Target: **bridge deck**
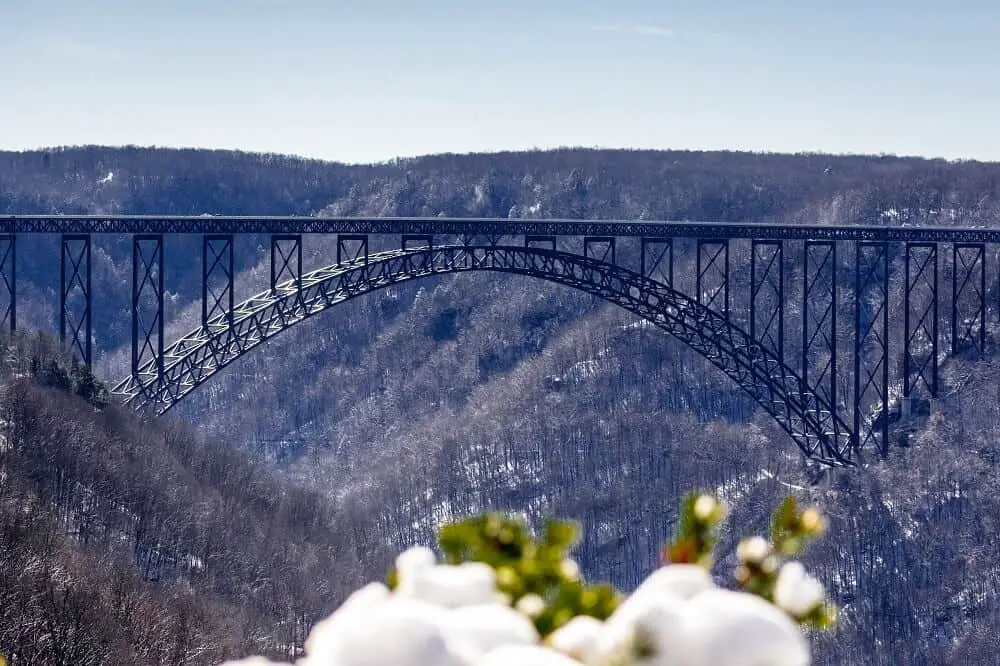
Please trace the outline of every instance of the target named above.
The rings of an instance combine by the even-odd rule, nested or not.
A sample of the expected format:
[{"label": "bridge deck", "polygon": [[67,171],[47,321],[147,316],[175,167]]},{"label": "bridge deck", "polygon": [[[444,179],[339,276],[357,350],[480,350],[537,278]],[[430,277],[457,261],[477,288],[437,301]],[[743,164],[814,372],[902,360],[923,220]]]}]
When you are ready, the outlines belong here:
[{"label": "bridge deck", "polygon": [[682,221],[599,220],[398,217],[394,218],[274,216],[192,216],[19,215],[0,217],[0,233],[147,234],[169,233],[186,234],[396,234],[586,236],[737,239],[748,238],[764,240],[811,240],[941,242],[977,242],[1000,243],[1000,228],[973,228],[912,226],[841,226]]}]

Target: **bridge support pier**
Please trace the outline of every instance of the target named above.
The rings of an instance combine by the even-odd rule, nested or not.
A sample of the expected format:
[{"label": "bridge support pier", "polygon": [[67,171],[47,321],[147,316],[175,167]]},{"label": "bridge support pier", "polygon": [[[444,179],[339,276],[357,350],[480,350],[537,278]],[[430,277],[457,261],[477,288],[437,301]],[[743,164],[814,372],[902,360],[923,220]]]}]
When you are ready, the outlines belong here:
[{"label": "bridge support pier", "polygon": [[609,237],[589,236],[584,238],[584,255],[585,257],[612,264],[615,264],[615,237]]},{"label": "bridge support pier", "polygon": [[16,236],[12,234],[0,235],[0,326],[6,325],[12,334],[16,329]]},{"label": "bridge support pier", "polygon": [[231,325],[233,320],[234,298],[234,266],[233,235],[203,235],[202,292],[202,325],[207,327],[209,321],[219,315],[224,315],[225,325]]},{"label": "bridge support pier", "polygon": [[802,341],[801,357],[803,390],[811,386],[813,391],[826,400],[833,409],[837,409],[837,346],[836,342],[837,322],[837,252],[836,241],[806,240],[804,246],[804,265]]},{"label": "bridge support pier", "polygon": [[952,318],[951,322],[952,354],[958,354],[966,350],[971,350],[981,359],[985,353],[986,284],[985,280],[985,243],[954,243],[952,255]]},{"label": "bridge support pier", "polygon": [[[280,310],[279,315],[283,322],[287,322],[289,316],[301,308],[302,302],[301,296],[302,290],[302,240],[301,235],[272,235],[271,240],[270,286],[271,294],[276,294],[278,285],[289,281],[294,285],[297,296],[290,308]],[[340,243],[338,241],[338,256]]]},{"label": "bridge support pier", "polygon": [[351,263],[363,260],[363,263],[367,264],[369,259],[368,239],[368,235],[339,235],[337,242],[337,266],[342,265],[344,261]]},{"label": "bridge support pier", "polygon": [[92,339],[91,243],[89,234],[78,235],[65,234],[61,235],[60,283],[60,339],[68,343],[71,351],[80,357],[85,365],[91,365]]},{"label": "bridge support pier", "polygon": [[133,236],[132,323],[132,352],[131,375],[138,383],[149,382],[150,376],[140,377],[140,369],[150,360],[154,361],[154,371],[145,373],[155,378],[163,377],[164,366],[164,276],[163,234]]},{"label": "bridge support pier", "polygon": [[641,242],[640,274],[644,277],[657,281],[673,289],[673,243],[671,238],[665,239],[642,237]]},{"label": "bridge support pier", "polygon": [[888,247],[886,242],[860,242],[855,245],[855,294],[854,403],[854,447],[862,450],[876,435],[874,428],[862,428],[862,412],[874,404],[878,404],[882,412],[880,427],[880,451],[883,456],[888,455],[888,399],[889,331],[888,316],[889,304]]},{"label": "bridge support pier", "polygon": [[728,316],[729,310],[729,283],[730,269],[728,240],[715,240],[698,238],[697,245],[696,299],[701,304],[716,311]]},{"label": "bridge support pier", "polygon": [[938,391],[938,296],[939,288],[937,243],[907,243],[905,250],[904,336],[903,375],[903,394],[907,399],[916,391],[923,389],[930,398],[936,398]]},{"label": "bridge support pier", "polygon": [[301,290],[302,264],[302,244],[301,235],[271,235],[270,290],[274,292],[277,286],[285,281],[291,281],[296,284],[297,288]]},{"label": "bridge support pier", "polygon": [[751,292],[749,305],[750,338],[774,351],[778,360],[784,361],[784,292],[783,243],[779,241],[769,241],[753,240],[751,244]]}]

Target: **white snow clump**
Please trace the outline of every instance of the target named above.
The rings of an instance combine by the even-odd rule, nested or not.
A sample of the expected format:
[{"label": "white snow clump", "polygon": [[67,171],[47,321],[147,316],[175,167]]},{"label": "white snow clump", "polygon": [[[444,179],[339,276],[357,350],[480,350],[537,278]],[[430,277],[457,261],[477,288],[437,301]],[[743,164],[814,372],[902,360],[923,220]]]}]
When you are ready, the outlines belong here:
[{"label": "white snow clump", "polygon": [[[604,622],[585,616],[575,617],[542,641],[529,615],[537,610],[539,599],[522,605],[524,613],[510,606],[496,590],[494,569],[481,563],[438,564],[429,548],[412,548],[396,558],[398,585],[393,592],[380,582],[367,585],[350,596],[340,608],[313,628],[305,644],[306,656],[296,662],[296,666],[652,666],[806,666],[810,662],[808,646],[797,624],[786,612],[802,616],[822,601],[823,587],[794,562],[783,565],[774,594],[780,608],[752,594],[718,588],[705,570],[695,565],[673,564],[659,568]],[[224,666],[276,666],[264,659],[227,662]]]}]

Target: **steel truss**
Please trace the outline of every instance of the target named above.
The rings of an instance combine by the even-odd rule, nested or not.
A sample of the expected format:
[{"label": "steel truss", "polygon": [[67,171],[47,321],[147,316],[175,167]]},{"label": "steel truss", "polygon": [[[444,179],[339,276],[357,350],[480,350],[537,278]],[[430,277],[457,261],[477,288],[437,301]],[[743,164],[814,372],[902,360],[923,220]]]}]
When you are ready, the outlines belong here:
[{"label": "steel truss", "polygon": [[932,398],[938,396],[938,294],[939,290],[938,267],[938,246],[934,243],[907,243],[905,250],[904,336],[903,375],[903,394],[905,399],[922,392]]},{"label": "steel truss", "polygon": [[[270,288],[272,293],[276,293],[280,284],[287,283],[295,285],[301,297],[302,277],[302,239],[300,235],[273,235],[271,239]],[[296,316],[301,307],[301,298],[297,298],[290,303],[283,304],[283,309],[278,313],[283,319],[290,320]],[[367,238],[363,237],[364,256],[367,256]],[[341,244],[345,240],[341,239],[338,242],[338,264],[340,259]],[[346,241],[349,247],[350,242]]]},{"label": "steel truss", "polygon": [[[986,280],[996,272],[994,251],[1000,242],[1000,229],[785,225],[740,223],[412,218],[53,216],[0,216],[0,327],[14,331],[17,325],[16,249],[18,233],[60,234],[59,331],[64,341],[86,364],[92,361],[91,241],[93,233],[134,234],[133,240],[132,347],[131,377],[120,385],[131,402],[156,404],[162,412],[262,335],[271,335],[331,304],[381,286],[376,270],[387,280],[480,269],[532,275],[574,286],[622,305],[682,338],[737,380],[777,419],[809,456],[838,463],[874,445],[886,454],[888,419],[878,419],[889,399],[890,342],[888,288],[893,243],[902,242],[905,259],[901,380],[903,397],[937,397],[943,338],[951,332],[950,352],[980,358],[988,349]],[[164,351],[164,271],[163,238],[164,233],[203,235],[202,329]],[[234,236],[245,232],[271,235],[270,309],[266,313],[246,310],[266,297],[235,305]],[[854,243],[853,376],[838,367],[838,243]],[[715,318],[730,319],[730,287],[742,288],[742,270],[730,275],[730,243],[745,238],[750,249],[749,335],[731,321],[722,328]],[[302,269],[302,234],[337,234],[337,266],[307,274]],[[695,290],[689,298],[675,293],[674,239],[696,241]],[[641,252],[635,274],[617,266],[616,245],[623,238],[636,238]],[[369,235],[392,235],[401,241],[394,252],[370,254]],[[801,330],[785,330],[794,308],[788,288],[801,295]],[[939,272],[951,279],[951,302],[939,288]],[[320,297],[317,276],[347,283],[323,286],[329,300]],[[803,248],[801,266],[794,271],[782,264]],[[787,410],[768,401],[779,395],[793,404]],[[200,354],[205,367],[197,370],[184,364]],[[747,377],[775,383],[766,393]],[[698,324],[676,323],[674,316],[696,316]],[[582,255],[556,252],[569,241]],[[735,335],[740,349],[731,351],[727,336]],[[616,289],[626,282],[635,288],[626,295]],[[585,270],[588,279],[574,278],[576,270]],[[793,389],[784,385],[790,376],[798,383]],[[654,306],[641,300],[656,295]],[[711,350],[704,340],[717,340]]]},{"label": "steel truss", "polygon": [[857,448],[866,449],[878,436],[879,448],[883,456],[888,454],[888,443],[889,339],[889,278],[888,247],[886,242],[860,242],[855,245],[855,317],[853,429]]},{"label": "steel truss", "polygon": [[699,303],[709,308],[720,312],[724,315],[728,315],[729,309],[729,240],[717,241],[702,238],[697,240],[697,255],[696,296]]},{"label": "steel truss", "polygon": [[673,288],[673,239],[663,239],[642,237],[641,242],[641,250],[640,271],[642,276],[659,282],[669,287]]},{"label": "steel truss", "polygon": [[[852,444],[849,431],[826,400],[805,389],[803,379],[724,316],[665,285],[623,268],[585,256],[535,248],[487,245],[430,247],[383,252],[361,261],[326,267],[302,276],[301,285],[289,280],[236,306],[231,324],[220,315],[204,326],[189,333],[112,389],[135,407],[153,406],[161,414],[216,372],[257,345],[302,320],[342,302],[398,282],[442,274],[481,270],[527,275],[571,286],[618,304],[680,339],[731,377],[770,413],[809,458],[830,465],[851,465]],[[290,307],[299,298],[301,308]]]},{"label": "steel truss", "polygon": [[[302,266],[302,240],[300,235],[273,235],[271,239],[270,287],[273,292],[278,284],[289,281],[301,286]],[[338,251],[338,264],[340,263]]]},{"label": "steel truss", "polygon": [[784,292],[783,243],[779,241],[765,241],[753,240],[751,247],[751,295],[749,304],[750,312],[749,317],[751,338],[775,352],[778,359],[784,360]]},{"label": "steel truss", "polygon": [[91,244],[89,235],[63,234],[61,239],[60,280],[60,312],[59,325],[60,339],[69,346],[70,350],[81,358],[84,364],[90,366],[92,358],[92,300],[91,277]]},{"label": "steel truss", "polygon": [[234,256],[232,235],[207,235],[203,237],[202,290],[202,322],[203,326],[220,314],[231,323],[231,315],[234,305]]},{"label": "steel truss", "polygon": [[[133,237],[132,318],[132,356],[130,380],[141,387],[164,375],[164,269],[163,236],[155,235],[137,235]],[[225,312],[215,318],[225,318]]]},{"label": "steel truss", "polygon": [[836,343],[837,317],[837,250],[835,241],[806,241],[804,248],[804,273],[802,315],[802,338],[801,361],[803,390],[814,390],[832,409],[837,409],[837,347]]},{"label": "steel truss", "polygon": [[479,218],[404,218],[241,216],[83,216],[21,215],[0,217],[0,234],[44,233],[103,234],[392,234],[407,234],[502,237],[521,236],[590,236],[621,237],[786,240],[879,241],[975,243],[1000,243],[1000,229],[962,229],[951,227],[929,227],[842,226],[707,222],[612,220],[542,220]]},{"label": "steel truss", "polygon": [[983,356],[985,352],[986,291],[985,248],[984,243],[955,243],[953,247],[952,260],[952,319],[951,324],[952,354],[970,352],[979,357]]},{"label": "steel truss", "polygon": [[615,253],[616,245],[614,237],[598,236],[586,236],[584,239],[584,256],[588,258],[592,258],[605,263],[615,264]]},{"label": "steel truss", "polygon": [[8,328],[12,334],[16,329],[16,237],[12,234],[0,235],[0,314],[0,325]]},{"label": "steel truss", "polygon": [[337,265],[341,265],[344,262],[355,262],[363,258],[366,262],[369,256],[368,247],[368,235],[339,235],[337,242]]}]

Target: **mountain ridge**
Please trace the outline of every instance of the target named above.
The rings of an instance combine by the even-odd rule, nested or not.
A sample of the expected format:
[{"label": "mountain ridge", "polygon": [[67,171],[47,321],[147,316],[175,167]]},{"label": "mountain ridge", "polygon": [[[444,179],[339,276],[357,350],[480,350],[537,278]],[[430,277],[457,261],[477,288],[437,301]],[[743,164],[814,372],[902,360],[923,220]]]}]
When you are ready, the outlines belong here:
[{"label": "mountain ridge", "polygon": [[[392,287],[298,325],[225,370],[178,407],[173,417],[198,423],[204,433],[267,459],[284,483],[322,494],[352,520],[355,544],[373,537],[389,550],[430,539],[435,521],[489,507],[568,515],[583,521],[585,538],[579,557],[587,576],[629,586],[655,565],[657,549],[670,531],[678,494],[696,488],[717,490],[730,501],[738,524],[752,526],[790,486],[831,513],[831,534],[810,561],[844,606],[843,627],[829,638],[817,637],[818,663],[940,663],[989,651],[989,628],[997,617],[992,562],[1000,557],[978,526],[997,514],[989,468],[999,416],[989,402],[997,365],[954,362],[941,372],[952,394],[932,418],[910,424],[912,447],[892,446],[889,462],[814,478],[785,436],[737,390],[686,347],[641,326],[638,319],[573,290],[509,276],[466,275]],[[242,162],[231,154],[133,152],[114,187],[96,184],[122,156],[95,151],[64,154],[0,161],[0,215],[25,200],[45,211],[189,213],[247,211],[360,215],[698,219],[856,224],[931,224],[946,210],[948,225],[982,225],[1000,219],[1000,168],[994,165],[883,158],[842,158],[694,153],[683,157],[604,151],[541,152],[503,156],[432,157],[404,166],[306,168],[279,160]],[[98,321],[98,376],[121,361],[128,320],[110,302],[128,302],[128,238],[100,238],[95,277],[104,297]],[[169,331],[183,331],[198,324],[198,259],[167,270]],[[267,283],[266,239],[248,238],[237,247],[237,298]],[[40,304],[52,281],[41,249],[25,269],[26,305],[40,324],[51,328],[53,314]],[[304,250],[305,268],[329,261],[335,249],[331,239],[311,238]],[[196,237],[169,241],[168,257],[201,256]],[[690,254],[678,253],[679,279],[690,279]],[[919,645],[923,660],[900,661]],[[730,552],[735,534],[725,535],[723,552]],[[998,294],[991,278],[987,296],[993,304]],[[937,547],[952,533],[956,543]]]}]

